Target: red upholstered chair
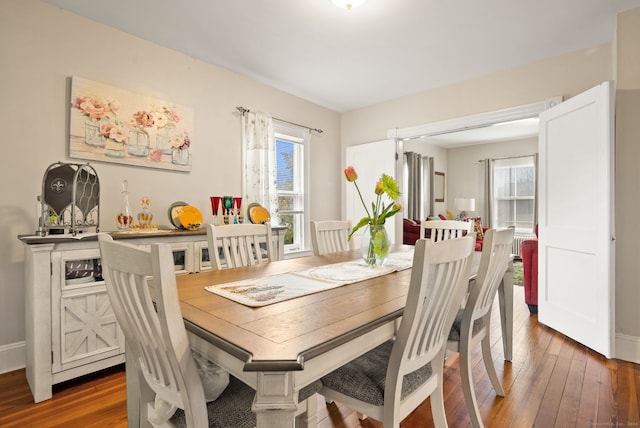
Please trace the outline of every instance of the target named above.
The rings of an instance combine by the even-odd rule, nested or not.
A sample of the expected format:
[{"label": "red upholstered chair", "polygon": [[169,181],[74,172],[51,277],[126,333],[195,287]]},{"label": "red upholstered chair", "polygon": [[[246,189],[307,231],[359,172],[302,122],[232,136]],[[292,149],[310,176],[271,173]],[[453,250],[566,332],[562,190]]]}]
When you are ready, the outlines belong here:
[{"label": "red upholstered chair", "polygon": [[408,218],[403,218],[403,244],[408,245],[415,245],[415,243],[420,237],[420,223]]},{"label": "red upholstered chair", "polygon": [[521,245],[521,254],[523,266],[523,279],[525,291],[525,301],[529,308],[530,313],[535,314],[538,310],[538,250],[538,225],[536,225],[535,230],[536,238],[523,241]]}]

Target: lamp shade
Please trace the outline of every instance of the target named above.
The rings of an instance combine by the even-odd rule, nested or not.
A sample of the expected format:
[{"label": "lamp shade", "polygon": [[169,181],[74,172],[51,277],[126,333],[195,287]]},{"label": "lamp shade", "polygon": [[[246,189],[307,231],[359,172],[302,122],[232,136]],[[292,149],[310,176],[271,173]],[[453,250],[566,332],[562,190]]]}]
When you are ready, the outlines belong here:
[{"label": "lamp shade", "polygon": [[475,211],[475,199],[473,198],[455,198],[454,203],[454,209],[457,211]]},{"label": "lamp shade", "polygon": [[345,9],[350,10],[359,6],[365,2],[367,0],[331,0],[333,4],[341,8]]}]

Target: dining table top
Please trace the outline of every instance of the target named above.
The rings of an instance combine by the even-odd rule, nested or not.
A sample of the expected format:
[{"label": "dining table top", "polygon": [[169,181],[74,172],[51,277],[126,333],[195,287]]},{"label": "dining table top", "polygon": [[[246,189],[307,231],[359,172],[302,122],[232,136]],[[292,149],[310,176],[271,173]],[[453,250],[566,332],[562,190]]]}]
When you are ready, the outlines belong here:
[{"label": "dining table top", "polygon": [[[244,362],[244,371],[263,371],[302,370],[305,362],[348,342],[353,339],[401,317],[406,301],[412,269],[407,269],[260,307],[250,307],[205,290],[207,286],[303,270],[315,267],[361,259],[361,250],[353,250],[328,255],[303,257],[239,268],[209,271],[176,277],[182,313],[187,329],[210,342]],[[412,251],[414,247],[405,245],[392,246],[392,252]]]}]

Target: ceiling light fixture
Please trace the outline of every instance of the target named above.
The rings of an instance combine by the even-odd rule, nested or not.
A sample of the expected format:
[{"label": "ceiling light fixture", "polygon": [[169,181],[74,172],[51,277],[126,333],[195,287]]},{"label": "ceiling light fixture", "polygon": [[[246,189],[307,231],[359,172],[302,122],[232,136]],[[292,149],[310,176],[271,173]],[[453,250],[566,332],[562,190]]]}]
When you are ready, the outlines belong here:
[{"label": "ceiling light fixture", "polygon": [[333,4],[337,6],[338,7],[345,9],[350,10],[359,6],[365,2],[367,0],[331,0]]}]

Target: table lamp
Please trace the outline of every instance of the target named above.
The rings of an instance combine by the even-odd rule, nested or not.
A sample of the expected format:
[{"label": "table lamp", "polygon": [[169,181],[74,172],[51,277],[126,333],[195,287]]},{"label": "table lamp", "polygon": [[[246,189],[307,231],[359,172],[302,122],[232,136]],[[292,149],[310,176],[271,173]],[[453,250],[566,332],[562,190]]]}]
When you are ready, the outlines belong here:
[{"label": "table lamp", "polygon": [[454,203],[454,209],[460,212],[458,219],[463,219],[467,218],[467,211],[475,211],[475,198],[455,198]]}]

